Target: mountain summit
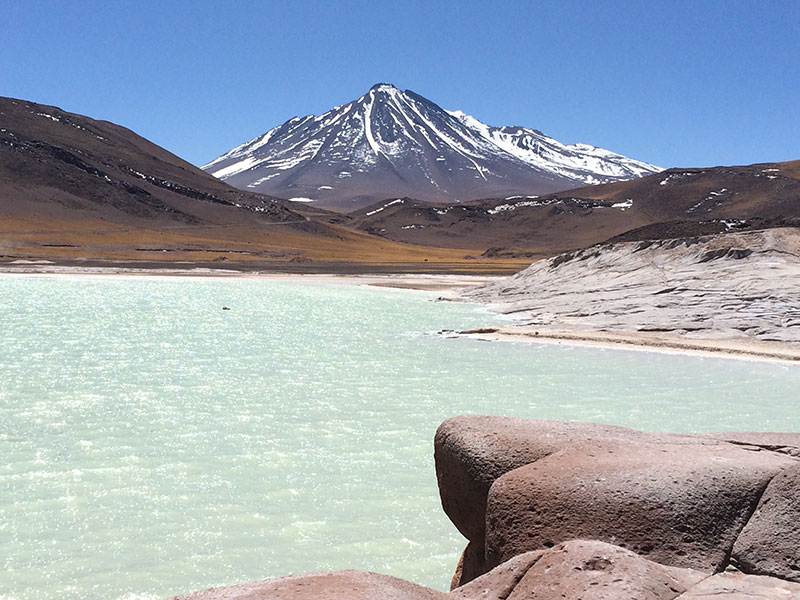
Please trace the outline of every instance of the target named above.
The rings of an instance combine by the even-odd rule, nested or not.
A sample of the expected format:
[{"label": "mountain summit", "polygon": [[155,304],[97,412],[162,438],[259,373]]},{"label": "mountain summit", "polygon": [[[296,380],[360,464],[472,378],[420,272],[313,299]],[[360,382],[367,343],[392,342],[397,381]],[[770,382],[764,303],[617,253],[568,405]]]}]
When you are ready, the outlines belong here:
[{"label": "mountain summit", "polygon": [[295,117],[203,166],[204,170],[240,188],[349,211],[386,198],[407,196],[427,201],[465,201],[479,198],[542,194],[588,185],[634,178],[660,171],[659,167],[585,144],[566,145],[535,130],[521,127],[491,127],[462,112],[446,110],[410,90],[402,91],[390,84],[380,82],[356,100],[317,116]]}]

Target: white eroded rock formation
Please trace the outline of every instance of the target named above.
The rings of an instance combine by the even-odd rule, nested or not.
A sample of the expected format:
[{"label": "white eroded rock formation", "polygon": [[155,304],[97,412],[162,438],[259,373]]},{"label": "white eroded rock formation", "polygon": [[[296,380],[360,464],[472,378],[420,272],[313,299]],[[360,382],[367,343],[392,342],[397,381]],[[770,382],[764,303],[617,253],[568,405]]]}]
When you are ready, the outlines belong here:
[{"label": "white eroded rock formation", "polygon": [[760,231],[724,234],[698,238],[604,244],[543,260],[512,276],[463,291],[464,299],[488,303],[499,312],[515,315],[529,324],[579,330],[634,331],[670,332],[698,338],[747,338],[787,342],[800,342],[800,230],[793,227]]}]

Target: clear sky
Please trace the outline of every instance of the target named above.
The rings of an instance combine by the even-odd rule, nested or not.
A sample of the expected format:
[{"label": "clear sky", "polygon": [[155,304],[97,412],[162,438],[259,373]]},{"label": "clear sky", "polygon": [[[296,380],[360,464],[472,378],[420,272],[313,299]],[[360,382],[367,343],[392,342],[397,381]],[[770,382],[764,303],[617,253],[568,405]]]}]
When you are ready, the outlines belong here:
[{"label": "clear sky", "polygon": [[417,92],[445,108],[462,110],[491,125],[520,125],[535,128],[566,143],[585,142],[663,166],[703,166],[799,159],[800,151],[800,4],[797,0],[725,1],[490,1],[382,0],[278,1],[71,1],[0,0],[0,94],[40,102],[123,125],[198,165],[296,115],[317,114],[358,97],[379,81]]}]

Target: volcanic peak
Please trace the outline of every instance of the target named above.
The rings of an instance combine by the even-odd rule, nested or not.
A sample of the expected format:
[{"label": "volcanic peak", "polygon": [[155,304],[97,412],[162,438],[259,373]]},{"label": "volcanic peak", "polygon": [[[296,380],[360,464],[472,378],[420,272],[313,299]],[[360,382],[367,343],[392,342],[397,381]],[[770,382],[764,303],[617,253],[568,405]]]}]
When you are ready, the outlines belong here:
[{"label": "volcanic peak", "polygon": [[535,130],[518,127],[491,127],[461,111],[447,111],[411,90],[401,91],[392,84],[378,83],[356,100],[317,116],[296,117],[237,147],[201,168],[237,187],[281,196],[311,198],[324,206],[352,210],[386,198],[407,196],[429,201],[460,201],[478,198],[549,193],[584,185],[634,178],[659,171],[658,167],[585,144],[566,145]]}]

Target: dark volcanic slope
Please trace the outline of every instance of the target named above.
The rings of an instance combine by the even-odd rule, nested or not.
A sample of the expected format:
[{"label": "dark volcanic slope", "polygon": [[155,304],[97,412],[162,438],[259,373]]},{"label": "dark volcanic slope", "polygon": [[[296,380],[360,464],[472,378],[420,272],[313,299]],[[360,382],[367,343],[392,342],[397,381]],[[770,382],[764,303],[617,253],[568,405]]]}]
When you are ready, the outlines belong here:
[{"label": "dark volcanic slope", "polygon": [[274,222],[302,221],[303,217],[277,200],[258,194],[243,192],[229,186],[129,130],[114,124],[66,112],[58,108],[10,98],[0,98],[0,213],[7,218],[46,220],[98,220],[118,223],[139,222],[167,225],[217,223],[240,219]]},{"label": "dark volcanic slope", "polygon": [[618,236],[620,240],[673,237],[720,232],[733,229],[800,223],[800,161],[699,169],[672,169],[640,179],[588,187],[537,197],[517,197],[468,203],[433,206],[407,199],[385,201],[351,214],[354,225],[363,230],[395,240],[423,244],[481,249],[499,247],[508,252],[521,249],[544,255],[587,246]]},{"label": "dark volcanic slope", "polygon": [[800,216],[800,160],[788,162],[706,168],[672,169],[642,179],[573,190],[571,194],[555,194],[559,197],[572,196],[618,203],[633,200],[633,207],[657,221],[680,219],[699,221],[758,217],[769,218]]},{"label": "dark volcanic slope", "polygon": [[359,99],[320,115],[295,118],[232,150],[202,168],[239,188],[260,191],[286,198],[301,197],[338,210],[349,211],[391,196],[408,196],[427,201],[459,201],[519,193],[547,193],[589,184],[628,179],[659,171],[658,167],[586,144],[564,144],[535,130],[518,127],[491,127],[463,113],[447,111],[415,92],[400,90],[389,84],[377,84]]}]

